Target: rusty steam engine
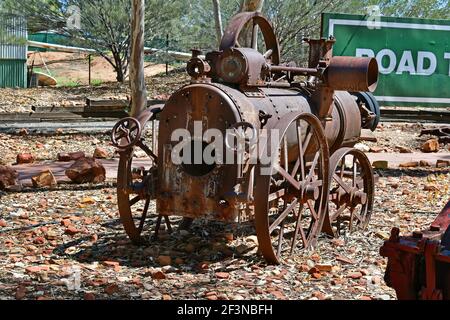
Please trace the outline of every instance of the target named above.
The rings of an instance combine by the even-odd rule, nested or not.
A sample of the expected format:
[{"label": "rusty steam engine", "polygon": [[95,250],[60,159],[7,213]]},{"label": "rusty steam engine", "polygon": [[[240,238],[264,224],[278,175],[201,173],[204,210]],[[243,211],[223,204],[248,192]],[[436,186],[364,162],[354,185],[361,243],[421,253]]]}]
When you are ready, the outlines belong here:
[{"label": "rusty steam engine", "polygon": [[[120,165],[118,175],[118,202],[121,219],[126,232],[133,242],[140,242],[152,201],[156,200],[157,221],[156,234],[164,220],[170,229],[170,216],[179,216],[186,219],[207,218],[215,220],[239,222],[254,221],[259,242],[260,252],[269,263],[282,263],[283,259],[299,250],[313,248],[322,232],[333,236],[367,226],[372,212],[374,199],[374,181],[372,167],[365,154],[353,148],[360,138],[362,128],[376,128],[376,102],[366,93],[376,90],[378,79],[378,67],[376,59],[332,56],[334,39],[306,40],[310,47],[309,66],[305,68],[281,63],[279,45],[270,21],[258,13],[241,13],[233,18],[222,40],[219,50],[201,56],[201,52],[193,49],[193,56],[187,67],[192,82],[173,94],[165,105],[151,107],[136,117],[121,120],[113,130],[113,142],[120,151]],[[203,161],[174,163],[174,153],[185,159],[185,155],[193,153],[193,159],[200,153],[208,150],[214,142],[211,137],[198,133],[199,128],[201,133],[213,128],[223,134],[225,144],[210,154],[232,154],[233,159],[239,161],[207,163]],[[253,25],[252,47],[243,47],[238,43],[241,32],[248,24]],[[180,141],[173,139],[173,133],[181,129],[192,134],[192,139],[180,146]],[[262,33],[264,45],[258,43],[258,32]],[[144,153],[147,159],[136,157],[137,153]],[[261,161],[263,155],[272,161]],[[238,149],[238,141],[243,142],[243,147]],[[146,136],[148,129],[152,134]]]}]

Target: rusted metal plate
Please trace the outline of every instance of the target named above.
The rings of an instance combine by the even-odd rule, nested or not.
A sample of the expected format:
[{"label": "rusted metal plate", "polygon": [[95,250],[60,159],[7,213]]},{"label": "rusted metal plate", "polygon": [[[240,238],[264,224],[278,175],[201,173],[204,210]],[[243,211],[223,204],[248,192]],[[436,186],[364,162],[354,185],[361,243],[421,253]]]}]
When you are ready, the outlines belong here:
[{"label": "rusted metal plate", "polygon": [[396,290],[397,294],[399,300],[450,300],[450,253],[448,241],[450,230],[450,201],[433,224],[430,229],[423,232],[417,232],[411,237],[400,237],[398,228],[393,229],[391,239],[384,244],[380,251],[382,256],[389,258],[385,279],[387,284]]}]

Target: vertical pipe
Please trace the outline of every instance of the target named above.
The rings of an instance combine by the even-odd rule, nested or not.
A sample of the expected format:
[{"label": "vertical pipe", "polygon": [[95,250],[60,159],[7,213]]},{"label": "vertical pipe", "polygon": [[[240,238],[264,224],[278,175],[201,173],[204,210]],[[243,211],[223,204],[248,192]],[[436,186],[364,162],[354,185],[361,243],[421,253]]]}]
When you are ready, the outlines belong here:
[{"label": "vertical pipe", "polygon": [[130,66],[130,82],[132,99],[131,108],[131,117],[137,117],[147,106],[147,95],[144,72],[144,37],[145,23],[144,19],[145,13],[145,0],[132,0],[132,40]]},{"label": "vertical pipe", "polygon": [[89,54],[88,59],[89,63],[88,61],[89,65],[89,86],[91,86],[91,54]]}]

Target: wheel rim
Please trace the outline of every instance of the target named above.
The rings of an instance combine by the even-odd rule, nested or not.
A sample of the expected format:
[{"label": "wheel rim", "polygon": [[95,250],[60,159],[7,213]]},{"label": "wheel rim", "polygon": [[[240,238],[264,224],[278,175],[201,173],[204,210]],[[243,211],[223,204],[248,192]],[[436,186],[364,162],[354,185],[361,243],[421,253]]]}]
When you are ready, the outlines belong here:
[{"label": "wheel rim", "polygon": [[370,162],[364,153],[355,149],[344,148],[336,152],[331,158],[330,185],[329,203],[327,217],[327,222],[324,227],[324,231],[330,235],[335,236],[341,236],[347,231],[351,233],[359,229],[365,229],[369,224],[373,209],[374,199],[374,185],[373,170]]},{"label": "wheel rim", "polygon": [[[117,190],[119,211],[122,224],[131,241],[136,244],[141,244],[143,241],[142,235],[153,197],[155,182],[156,159],[155,152],[141,140],[133,147],[120,153],[120,159],[118,171],[118,183]],[[136,161],[135,155],[138,150],[143,151],[146,156],[145,160]],[[153,138],[156,133],[156,121],[151,121],[153,129]],[[153,148],[155,148],[157,139],[153,139]]]},{"label": "wheel rim", "polygon": [[[274,156],[275,162],[269,166],[259,164],[257,170],[258,175],[255,180],[255,201],[256,227],[261,253],[269,263],[278,264],[294,253],[299,249],[309,249],[315,246],[323,224],[326,212],[326,202],[328,194],[328,177],[329,163],[328,145],[320,121],[313,115],[296,113],[283,118],[274,129],[280,132],[279,138],[276,142],[277,146],[272,149],[277,154]],[[270,131],[268,144],[265,153],[272,148],[271,136],[274,131]],[[296,133],[296,142],[297,148],[292,144],[292,132]],[[291,139],[287,139],[288,134]],[[269,174],[265,171],[269,169]]]}]

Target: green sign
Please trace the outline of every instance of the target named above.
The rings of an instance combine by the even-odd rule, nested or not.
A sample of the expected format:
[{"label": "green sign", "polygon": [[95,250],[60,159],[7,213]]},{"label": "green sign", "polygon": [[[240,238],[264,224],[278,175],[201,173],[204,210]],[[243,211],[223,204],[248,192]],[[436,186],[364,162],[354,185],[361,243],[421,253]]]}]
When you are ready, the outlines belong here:
[{"label": "green sign", "polygon": [[450,107],[450,20],[433,20],[386,17],[372,17],[356,15],[333,14],[325,13],[322,19],[322,37],[334,36],[337,41],[334,48],[334,56],[361,56],[376,57],[380,68],[380,79],[379,86],[375,95],[382,106],[431,106]]}]

